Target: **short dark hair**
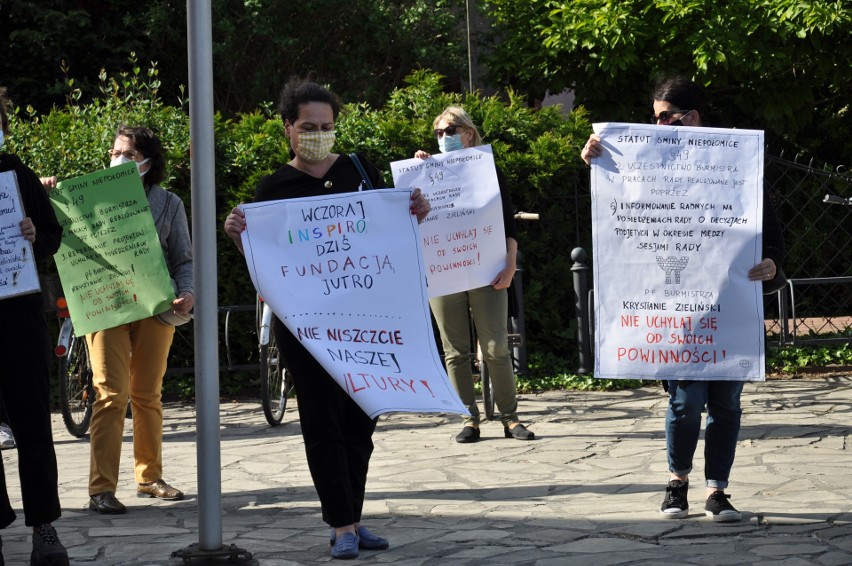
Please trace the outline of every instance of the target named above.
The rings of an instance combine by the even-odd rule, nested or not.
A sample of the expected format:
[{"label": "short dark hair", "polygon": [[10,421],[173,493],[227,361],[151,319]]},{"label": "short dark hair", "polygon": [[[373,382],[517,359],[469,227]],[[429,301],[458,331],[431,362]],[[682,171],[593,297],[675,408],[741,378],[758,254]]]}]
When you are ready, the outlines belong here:
[{"label": "short dark hair", "polygon": [[686,110],[696,110],[702,115],[706,114],[707,106],[706,98],[703,91],[700,86],[691,80],[677,76],[662,79],[657,82],[653,91],[653,100],[668,102],[679,109]]},{"label": "short dark hair", "polygon": [[282,121],[288,121],[291,125],[298,119],[301,105],[316,102],[327,103],[332,107],[333,117],[336,121],[341,105],[336,95],[324,87],[310,79],[302,79],[298,77],[293,77],[286,83],[282,89],[278,108]]},{"label": "short dark hair", "polygon": [[7,136],[9,132],[9,127],[8,110],[11,105],[11,101],[7,95],[7,87],[0,87],[0,128]]},{"label": "short dark hair", "polygon": [[143,183],[146,187],[161,183],[165,178],[165,151],[159,139],[151,129],[140,126],[132,126],[120,125],[116,132],[115,138],[122,136],[129,138],[133,142],[135,149],[141,153],[144,157],[150,159],[150,166],[147,172],[142,178]]}]

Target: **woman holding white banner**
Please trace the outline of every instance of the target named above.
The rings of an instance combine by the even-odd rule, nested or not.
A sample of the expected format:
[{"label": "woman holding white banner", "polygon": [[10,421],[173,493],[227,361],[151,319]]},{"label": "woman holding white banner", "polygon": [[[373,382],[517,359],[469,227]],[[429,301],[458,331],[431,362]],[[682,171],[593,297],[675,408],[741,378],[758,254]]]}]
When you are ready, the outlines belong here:
[{"label": "woman holding white banner", "polygon": [[134,463],[137,496],[173,500],[183,499],[184,493],[163,481],[162,443],[163,421],[161,390],[176,324],[187,320],[194,303],[192,248],[184,205],[181,198],[158,185],[165,177],[165,151],[156,135],[149,128],[121,126],[118,130],[109,154],[111,166],[135,161],[143,184],[170,276],[174,282],[177,297],[172,303],[172,311],[91,333],[86,336],[92,361],[93,381],[97,394],[93,407],[90,431],[91,447],[89,489],[89,509],[104,514],[126,513],[126,508],[115,496],[117,486],[125,417],[129,398],[132,407]]},{"label": "woman holding white banner", "polygon": [[[741,521],[741,514],[733,507],[725,493],[734,459],[742,413],[740,399],[744,381],[712,381],[668,380],[665,384],[670,395],[666,419],[666,433],[669,480],[660,510],[664,517],[672,519],[688,517],[688,475],[692,470],[694,453],[699,439],[702,411],[707,411],[705,439],[705,514],[717,522]],[[716,125],[700,87],[690,80],[677,77],[660,80],[654,90],[652,123],[659,125],[699,127]],[[778,273],[785,251],[781,229],[770,200],[764,194],[762,246],[764,259],[748,272],[748,279],[771,285]],[[588,165],[604,151],[600,138],[592,134],[581,152],[581,156]]]},{"label": "woman holding white banner", "polygon": [[[323,520],[329,525],[332,558],[349,559],[357,557],[360,549],[381,550],[389,547],[389,541],[374,534],[361,524],[368,468],[373,449],[372,437],[376,424],[331,377],[286,326],[275,317],[274,330],[281,357],[293,376],[301,427],[309,469],[321,504]],[[292,161],[260,181],[255,194],[255,202],[352,192],[364,188],[384,186],[381,173],[360,154],[359,158],[368,179],[362,177],[350,155],[331,153],[335,138],[335,121],[340,110],[340,103],[334,94],[314,82],[293,79],[283,87],[279,109],[291,150]],[[245,228],[245,214],[236,206],[225,220],[224,229],[242,252],[241,234]],[[418,189],[412,193],[410,211],[421,221],[430,212],[429,204]]]},{"label": "woman holding white banner", "polygon": [[[480,414],[476,401],[470,359],[471,316],[483,351],[484,362],[488,367],[493,385],[495,403],[500,412],[505,437],[521,440],[533,440],[535,435],[518,421],[517,410],[518,405],[514,369],[508,345],[508,290],[517,266],[517,231],[509,190],[503,174],[498,167],[497,174],[502,203],[504,228],[506,237],[506,265],[489,286],[429,299],[440,332],[448,375],[460,398],[471,413],[471,417],[465,417],[463,429],[455,438],[456,442],[465,443],[477,442],[480,438]],[[435,119],[433,125],[439,148],[442,153],[482,145],[480,133],[470,117],[460,106],[449,106]],[[431,155],[422,149],[414,153],[415,158],[426,159]]]},{"label": "woman holding white banner", "polygon": [[[50,337],[44,314],[42,292],[32,292],[8,296],[0,300],[0,356],[3,360],[0,383],[8,420],[15,437],[25,524],[31,527],[33,547],[30,563],[34,565],[48,564],[65,565],[69,563],[66,550],[60,542],[52,523],[62,515],[58,493],[58,472],[51,427],[50,404]],[[32,256],[18,263],[22,264],[50,258],[59,248],[62,229],[36,174],[15,155],[3,152],[0,156],[0,174],[3,178],[2,198],[22,215],[2,227],[3,240],[15,248],[28,250],[18,257]],[[0,529],[4,529],[17,518],[8,496],[2,459],[0,457]],[[8,108],[10,104],[5,88],[0,87],[0,149],[9,131]],[[14,278],[18,273],[8,273],[3,282],[5,292],[15,285]]]}]

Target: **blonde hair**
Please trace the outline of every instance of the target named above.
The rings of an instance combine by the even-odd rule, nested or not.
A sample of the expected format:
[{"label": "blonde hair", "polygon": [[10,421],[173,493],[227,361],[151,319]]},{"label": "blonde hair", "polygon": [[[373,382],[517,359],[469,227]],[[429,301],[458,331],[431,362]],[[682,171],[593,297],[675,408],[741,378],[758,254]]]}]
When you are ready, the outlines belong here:
[{"label": "blonde hair", "polygon": [[440,114],[436,117],[433,123],[433,127],[437,129],[437,124],[444,118],[449,125],[458,126],[472,130],[474,136],[472,146],[478,146],[483,145],[483,141],[478,129],[469,115],[461,106],[449,106]]}]

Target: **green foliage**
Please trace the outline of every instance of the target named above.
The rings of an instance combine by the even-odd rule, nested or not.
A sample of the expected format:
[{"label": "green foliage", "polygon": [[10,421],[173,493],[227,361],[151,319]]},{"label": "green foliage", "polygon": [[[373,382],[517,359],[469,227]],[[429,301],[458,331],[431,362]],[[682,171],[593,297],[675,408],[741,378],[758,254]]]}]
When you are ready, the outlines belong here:
[{"label": "green foliage", "polygon": [[[214,83],[213,95],[216,108],[227,116],[253,111],[262,103],[276,99],[281,86],[290,75],[315,72],[342,97],[380,104],[408,73],[421,67],[432,67],[448,74],[466,75],[464,27],[457,24],[465,3],[461,0],[313,0],[309,2],[287,2],[275,0],[211,0]],[[16,97],[24,97],[42,113],[63,102],[64,88],[63,79],[55,71],[62,60],[78,78],[83,102],[98,98],[97,82],[90,81],[101,67],[120,69],[132,50],[149,60],[158,61],[164,71],[162,79],[165,92],[176,92],[179,85],[188,83],[187,6],[205,4],[157,0],[135,3],[130,10],[126,2],[103,0],[70,3],[64,0],[4,0],[0,5],[0,51],[5,54],[0,63],[0,77]]]},{"label": "green foliage", "polygon": [[[782,348],[768,348],[766,360],[767,371],[794,374],[806,367],[852,366],[852,345],[847,343],[840,345],[812,345],[790,346]],[[845,337],[852,339],[852,330],[846,330]],[[818,336],[823,339],[829,336]]]},{"label": "green foliage", "polygon": [[[406,79],[406,87],[394,90],[384,105],[376,109],[364,103],[346,105],[337,123],[338,152],[362,151],[385,172],[390,184],[389,163],[410,157],[418,148],[435,151],[432,121],[448,104],[462,104],[480,126],[485,142],[493,145],[496,159],[508,179],[516,209],[541,213],[542,220],[520,226],[520,248],[523,254],[527,338],[530,355],[530,378],[518,380],[521,392],[558,388],[603,388],[638,387],[642,382],[597,380],[567,372],[578,364],[573,356],[575,340],[570,250],[577,242],[577,234],[589,224],[586,208],[573,201],[573,186],[586,172],[577,156],[589,129],[588,114],[581,108],[565,116],[557,108],[531,109],[522,96],[510,92],[508,100],[476,94],[446,94],[439,74],[419,70]],[[157,130],[168,152],[167,187],[182,197],[191,213],[188,117],[184,108],[166,105],[160,97],[160,84],[155,64],[144,70],[132,59],[132,71],[111,77],[102,71],[98,79],[100,97],[83,104],[74,79],[66,78],[66,105],[41,115],[23,102],[13,109],[8,147],[41,175],[56,174],[61,180],[107,166],[107,155],[117,124],[142,124]],[[229,118],[215,116],[217,225],[221,226],[232,207],[252,199],[258,180],[290,160],[280,118],[265,107]],[[217,230],[219,305],[255,305],[255,294],[242,257],[222,230]],[[228,336],[220,323],[220,343],[230,345],[230,360],[220,347],[220,368],[257,362],[257,343],[254,308],[247,311],[231,313]],[[193,366],[193,326],[178,328],[169,364],[172,368]],[[256,393],[257,373],[223,372],[220,381],[222,393],[231,396]],[[169,378],[164,389],[169,394],[191,397],[195,378],[190,374]],[[848,360],[850,353],[847,347],[836,355]]]},{"label": "green foliage", "polygon": [[848,41],[852,18],[852,5],[849,1],[797,0],[734,0],[722,3],[710,0],[535,0],[521,4],[512,0],[484,0],[485,9],[495,25],[488,63],[494,81],[520,88],[538,96],[572,87],[578,103],[592,110],[596,120],[644,121],[650,102],[649,97],[654,73],[683,74],[707,86],[711,99],[733,125],[767,130],[772,144],[812,150],[828,163],[845,163],[852,148],[848,135],[852,132],[848,104],[852,81],[848,72],[852,62],[852,42]]}]

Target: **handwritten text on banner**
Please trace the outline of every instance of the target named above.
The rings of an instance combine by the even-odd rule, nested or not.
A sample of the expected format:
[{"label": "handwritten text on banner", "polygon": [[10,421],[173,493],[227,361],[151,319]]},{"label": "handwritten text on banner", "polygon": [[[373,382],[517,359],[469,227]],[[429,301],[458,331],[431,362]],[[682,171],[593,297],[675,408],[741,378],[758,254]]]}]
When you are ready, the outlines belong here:
[{"label": "handwritten text on banner", "polygon": [[25,216],[16,177],[14,171],[0,172],[0,299],[40,291],[40,286],[31,243],[23,237],[19,224]]},{"label": "handwritten text on banner", "polygon": [[595,377],[608,378],[724,380],[764,380],[763,296],[760,283],[747,280],[747,272],[761,260],[763,161],[763,135],[761,131],[607,123],[594,125],[605,151],[592,163],[595,303]]},{"label": "handwritten text on banner", "polygon": [[431,204],[431,212],[420,226],[421,239],[427,272],[429,297],[435,297],[490,285],[506,265],[506,245],[500,194],[491,146],[487,145],[430,156],[426,159],[411,159],[390,163],[396,187],[419,187]]},{"label": "handwritten text on banner", "polygon": [[50,196],[57,217],[64,230],[61,245],[54,257],[76,333],[81,335],[139,320],[170,309],[174,294],[157,232],[135,163],[129,163],[60,182]]},{"label": "handwritten text on banner", "polygon": [[442,412],[468,414],[451,385],[435,346],[419,246],[416,218],[409,213],[411,191],[384,189],[243,205],[247,225],[242,237],[248,268],[255,287],[283,323],[348,394],[371,417],[390,412]]}]

